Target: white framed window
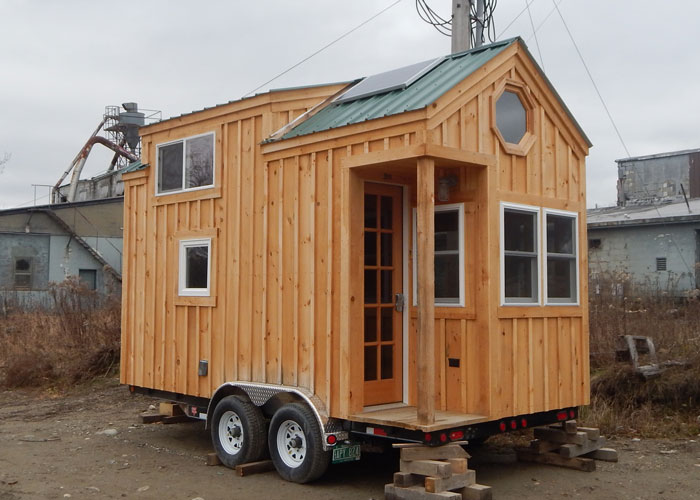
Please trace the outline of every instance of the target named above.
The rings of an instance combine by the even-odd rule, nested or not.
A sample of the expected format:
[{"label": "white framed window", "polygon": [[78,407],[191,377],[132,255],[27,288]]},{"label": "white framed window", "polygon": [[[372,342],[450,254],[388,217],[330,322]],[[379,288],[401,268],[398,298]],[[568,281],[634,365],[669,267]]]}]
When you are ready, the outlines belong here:
[{"label": "white framed window", "polygon": [[539,280],[539,250],[541,246],[540,241],[539,222],[540,208],[530,206],[505,203],[501,203],[501,305],[531,305],[540,303]]},{"label": "white framed window", "polygon": [[578,258],[578,213],[549,209],[544,209],[545,237],[545,278],[544,282],[546,302],[547,305],[577,305],[579,301],[578,294],[579,287]]},{"label": "white framed window", "polygon": [[156,190],[157,195],[207,188],[214,185],[215,146],[214,142],[215,134],[211,132],[166,143],[158,144],[156,148],[157,167]]},{"label": "white framed window", "polygon": [[[464,307],[465,303],[464,239],[464,203],[435,205],[435,239],[434,262],[435,284],[435,306]],[[417,213],[414,207],[413,212],[413,304],[417,306]]]},{"label": "white framed window", "polygon": [[179,282],[178,290],[180,296],[210,296],[211,272],[211,238],[181,240],[179,244]]}]

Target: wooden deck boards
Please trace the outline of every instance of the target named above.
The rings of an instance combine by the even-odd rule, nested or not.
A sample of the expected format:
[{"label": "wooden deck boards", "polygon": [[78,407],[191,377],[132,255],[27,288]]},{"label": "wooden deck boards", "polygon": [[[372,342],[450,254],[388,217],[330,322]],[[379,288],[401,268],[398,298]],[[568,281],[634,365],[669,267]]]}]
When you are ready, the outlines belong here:
[{"label": "wooden deck boards", "polygon": [[450,428],[480,423],[488,420],[488,417],[481,415],[435,410],[435,421],[430,424],[419,425],[416,406],[403,406],[398,408],[378,409],[366,409],[361,413],[355,414],[350,417],[350,420],[380,425],[387,425],[414,430],[420,430],[426,432],[432,432]]}]

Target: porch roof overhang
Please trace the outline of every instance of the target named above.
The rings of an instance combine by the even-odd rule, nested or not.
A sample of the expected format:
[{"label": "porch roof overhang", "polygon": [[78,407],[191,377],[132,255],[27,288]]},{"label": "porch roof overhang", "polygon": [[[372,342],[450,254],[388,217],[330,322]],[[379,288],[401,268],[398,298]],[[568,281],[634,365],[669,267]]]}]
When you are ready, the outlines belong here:
[{"label": "porch roof overhang", "polygon": [[423,158],[433,159],[435,167],[453,167],[457,166],[468,167],[487,167],[496,165],[496,159],[495,155],[462,150],[444,146],[424,143],[415,145],[368,153],[354,155],[343,159],[343,166],[347,168],[354,168],[376,166],[381,166],[389,168],[396,167],[415,167],[418,159]]}]

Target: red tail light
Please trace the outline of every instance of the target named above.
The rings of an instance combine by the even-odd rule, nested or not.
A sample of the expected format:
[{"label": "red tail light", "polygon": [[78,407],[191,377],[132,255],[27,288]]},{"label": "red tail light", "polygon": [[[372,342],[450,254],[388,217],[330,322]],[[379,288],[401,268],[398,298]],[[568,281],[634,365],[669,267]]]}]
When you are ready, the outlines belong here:
[{"label": "red tail light", "polygon": [[499,428],[501,432],[505,432],[507,428],[506,423],[504,422],[500,422],[499,427]]},{"label": "red tail light", "polygon": [[337,437],[334,435],[328,435],[327,438],[327,444],[331,445],[335,445],[337,441]]},{"label": "red tail light", "polygon": [[514,430],[517,429],[517,422],[514,420],[513,419],[510,423],[510,428]]},{"label": "red tail light", "polygon": [[427,442],[431,441],[432,439],[432,435],[430,433],[426,433],[424,436],[424,440]]},{"label": "red tail light", "polygon": [[454,431],[450,433],[450,440],[454,441],[463,439],[464,437],[464,432],[460,430],[461,431]]},{"label": "red tail light", "polygon": [[441,433],[440,436],[440,441],[444,443],[445,442],[447,441],[447,435],[445,433]]},{"label": "red tail light", "polygon": [[521,421],[521,426],[522,428],[526,428],[527,426],[527,420],[524,418],[522,418]]},{"label": "red tail light", "polygon": [[572,419],[576,418],[575,417],[575,412],[573,409],[569,411],[569,417]]},{"label": "red tail light", "polygon": [[568,419],[568,412],[566,411],[561,411],[557,413],[557,420],[560,421],[564,421]]}]

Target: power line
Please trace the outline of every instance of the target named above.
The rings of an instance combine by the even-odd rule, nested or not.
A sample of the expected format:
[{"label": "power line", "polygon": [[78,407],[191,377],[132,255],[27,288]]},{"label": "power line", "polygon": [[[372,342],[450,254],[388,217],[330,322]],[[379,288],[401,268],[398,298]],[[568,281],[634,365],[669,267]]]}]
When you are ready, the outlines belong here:
[{"label": "power line", "polygon": [[535,38],[537,48],[540,59],[540,63],[543,70],[545,69],[542,55],[538,39],[536,33],[534,24],[531,12],[530,6],[532,2],[529,0],[525,0],[527,10],[532,30],[533,30],[533,35]]},{"label": "power line", "polygon": [[602,95],[599,90],[592,75],[566,22],[555,0],[552,0],[555,8],[567,32],[569,37],[573,44],[575,49],[596,92],[614,129],[628,157],[632,156],[629,151],[613,118]]},{"label": "power line", "polygon": [[391,4],[378,12],[352,29],[342,35],[319,49],[300,61],[254,89],[244,95],[243,98],[248,96],[292,70],[328,48],[370,22],[402,1],[403,0],[396,0]]}]

